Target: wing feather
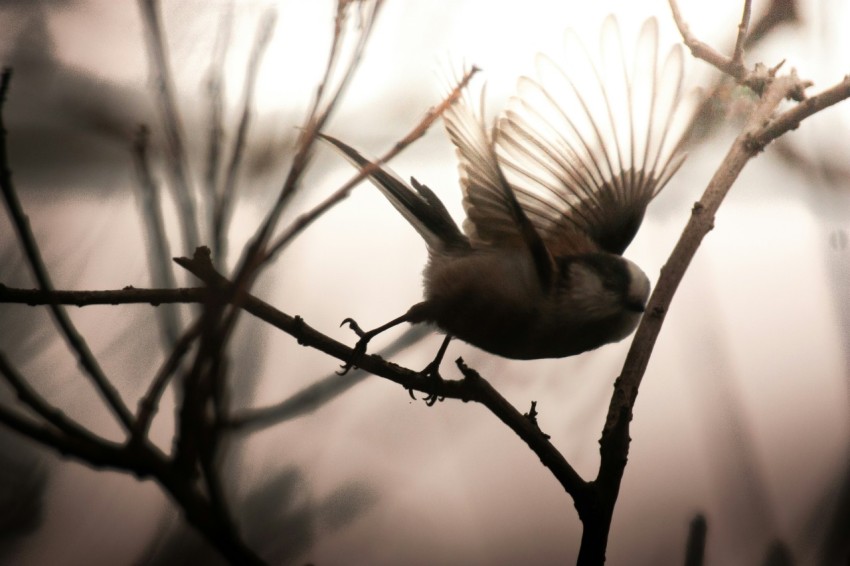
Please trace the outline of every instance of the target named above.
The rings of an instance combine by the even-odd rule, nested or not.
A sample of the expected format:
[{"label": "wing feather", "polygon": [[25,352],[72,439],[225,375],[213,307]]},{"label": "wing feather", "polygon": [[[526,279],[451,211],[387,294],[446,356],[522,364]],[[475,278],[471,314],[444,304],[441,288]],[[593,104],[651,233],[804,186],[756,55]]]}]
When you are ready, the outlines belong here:
[{"label": "wing feather", "polygon": [[[458,151],[467,220],[463,226],[473,245],[514,247],[526,240],[512,208],[517,203],[551,256],[598,251],[621,254],[632,240],[641,223],[646,208],[684,161],[680,142],[691,108],[683,104],[683,53],[680,45],[674,46],[664,58],[660,59],[657,23],[653,18],[644,22],[633,49],[625,50],[617,20],[610,15],[602,25],[598,58],[593,58],[574,31],[567,31],[563,60],[538,55],[535,76],[519,78],[516,93],[490,133],[483,124],[483,102],[477,111],[467,96],[454,104],[444,116],[447,130]],[[506,194],[506,184],[514,198]]]}]

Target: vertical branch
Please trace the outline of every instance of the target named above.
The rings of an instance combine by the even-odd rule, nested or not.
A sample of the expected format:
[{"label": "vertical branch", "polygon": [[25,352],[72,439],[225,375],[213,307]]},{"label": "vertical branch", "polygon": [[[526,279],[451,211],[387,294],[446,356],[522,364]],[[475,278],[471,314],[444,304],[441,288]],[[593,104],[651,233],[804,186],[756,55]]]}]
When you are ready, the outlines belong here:
[{"label": "vertical branch", "polygon": [[270,9],[261,18],[249,60],[243,88],[241,115],[226,172],[224,183],[214,198],[213,225],[213,247],[216,264],[222,265],[227,253],[227,232],[235,195],[237,178],[244,153],[251,115],[251,108],[260,64],[272,36],[276,20],[276,13]]},{"label": "vertical branch", "polygon": [[[326,103],[322,93],[330,82],[332,72],[339,54],[340,43],[350,3],[344,0],[339,0],[335,25],[334,40],[325,74],[319,85],[312,109],[306,119],[306,125],[299,138],[298,147],[291,166],[274,206],[255,233],[242,256],[233,287],[220,291],[223,295],[217,302],[217,308],[205,310],[204,317],[211,330],[203,333],[199,352],[208,351],[215,355],[222,355],[225,344],[240,314],[242,302],[261,266],[267,258],[264,252],[270,237],[287,203],[295,192],[306,169],[311,161],[312,149],[318,133],[334,110],[341,95],[358,65],[382,1],[373,0],[369,14],[361,25],[358,40],[351,58],[335,91]],[[209,340],[213,341],[218,345],[204,344]]]},{"label": "vertical branch", "polygon": [[[748,161],[777,136],[800,123],[793,119],[813,110],[848,92],[843,82],[826,91],[813,102],[809,99],[776,119],[770,119],[781,101],[787,98],[798,100],[805,99],[804,88],[810,84],[799,80],[794,72],[782,77],[775,77],[775,69],[764,72],[763,68],[749,74],[738,59],[743,55],[737,48],[734,58],[727,58],[691,36],[674,0],[669,1],[678,27],[683,37],[696,56],[717,66],[743,83],[759,88],[760,100],[744,128],[731,147],[698,202],[694,205],[691,217],[662,271],[634,337],[621,373],[616,381],[600,443],[600,464],[592,495],[587,501],[576,499],[576,507],[584,526],[579,558],[579,564],[600,564],[604,561],[610,524],[627,460],[630,440],[629,429],[637,394],[664,319],[680,282],[703,239],[713,227],[716,212],[736,179]],[[749,17],[748,0],[739,30],[739,44],[745,40]]]},{"label": "vertical branch", "polygon": [[697,514],[692,520],[689,526],[689,530],[686,545],[685,562],[685,566],[703,566],[704,560],[707,532],[707,522],[705,516],[701,514]]},{"label": "vertical branch", "polygon": [[169,381],[179,368],[180,364],[194,341],[200,333],[200,324],[196,322],[176,341],[169,356],[160,368],[153,380],[148,390],[139,403],[136,426],[134,434],[137,439],[146,437],[161,397]]},{"label": "vertical branch", "polygon": [[370,13],[363,19],[353,54],[345,69],[336,89],[326,100],[324,94],[330,83],[334,69],[340,53],[347,15],[347,10],[351,8],[351,3],[345,0],[338,0],[338,5],[333,40],[324,76],[318,86],[312,107],[306,119],[297,143],[297,151],[290,169],[274,205],[254,237],[248,248],[248,252],[242,265],[250,271],[257,268],[253,264],[261,259],[262,252],[287,204],[297,189],[303,174],[310,162],[317,133],[321,130],[335,109],[339,100],[360,62],[365,47],[382,4],[382,0],[373,0]]},{"label": "vertical branch", "polygon": [[394,144],[391,149],[373,162],[366,165],[360,169],[356,175],[318,205],[308,212],[298,217],[270,247],[263,261],[273,258],[278,253],[299,234],[323,214],[350,194],[351,190],[362,181],[400,153],[411,144],[423,136],[434,122],[459,98],[473,76],[480,70],[476,67],[471,67],[460,79],[445,98],[437,105],[431,108],[417,125],[403,138]]},{"label": "vertical branch", "polygon": [[[141,215],[144,222],[149,244],[149,263],[152,274],[151,278],[155,287],[176,288],[176,282],[169,259],[171,255],[167,239],[162,211],[161,195],[157,184],[152,175],[148,154],[148,146],[149,130],[144,126],[140,126],[133,147],[133,158],[138,180]],[[179,329],[178,305],[163,305],[157,311],[162,334],[167,348],[172,348],[178,339]]]},{"label": "vertical branch", "polygon": [[[227,6],[226,11],[221,17],[206,84],[206,89],[209,105],[207,152],[207,158],[204,189],[207,208],[207,219],[214,218],[221,170],[221,160],[222,146],[224,139],[224,95],[223,91],[224,75],[224,68],[232,31],[234,7],[232,1]],[[216,236],[212,233],[208,236],[214,241]]]},{"label": "vertical branch", "polygon": [[738,31],[734,51],[731,59],[738,65],[743,65],[743,58],[744,48],[747,41],[751,15],[751,0],[745,0],[744,5],[742,19],[738,27]]},{"label": "vertical branch", "polygon": [[179,208],[181,225],[183,233],[183,244],[190,250],[199,244],[198,220],[194,198],[189,177],[188,162],[180,116],[177,106],[173,78],[166,52],[165,39],[160,14],[158,0],[138,0],[142,16],[154,76],[157,86],[158,101],[167,143],[167,164]]},{"label": "vertical branch", "polygon": [[[23,247],[32,272],[40,289],[44,291],[50,291],[54,289],[39,249],[13,185],[6,144],[6,133],[2,110],[11,78],[11,69],[5,69],[0,77],[0,186],[7,209]],[[116,390],[109,382],[83,337],[77,331],[64,308],[53,299],[49,304],[49,308],[67,343],[76,356],[80,365],[108,406],[127,431],[132,430],[132,416]]]}]

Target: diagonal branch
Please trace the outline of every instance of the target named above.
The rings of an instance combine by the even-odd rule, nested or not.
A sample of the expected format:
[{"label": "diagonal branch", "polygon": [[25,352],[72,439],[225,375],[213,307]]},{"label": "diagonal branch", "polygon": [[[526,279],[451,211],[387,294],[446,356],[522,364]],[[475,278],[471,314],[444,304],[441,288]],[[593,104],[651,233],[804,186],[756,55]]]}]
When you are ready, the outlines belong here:
[{"label": "diagonal branch", "polygon": [[[140,126],[133,144],[132,154],[138,181],[138,190],[144,227],[149,240],[148,262],[152,273],[151,277],[153,285],[174,289],[177,285],[168,258],[171,256],[162,211],[162,201],[159,187],[153,177],[148,155],[149,130],[144,126]],[[179,336],[179,311],[175,308],[167,308],[160,311],[159,321],[165,347],[171,347]]]},{"label": "diagonal branch", "polygon": [[[6,132],[3,120],[2,109],[11,78],[11,69],[5,69],[0,78],[0,186],[6,206],[24,250],[31,269],[40,289],[51,292],[53,286],[36,241],[13,185],[6,145]],[[50,303],[49,308],[67,343],[76,356],[80,365],[108,406],[127,431],[132,429],[132,416],[117,391],[109,381],[83,338],[76,329],[64,309],[57,303]]]},{"label": "diagonal branch", "polygon": [[81,442],[96,443],[101,440],[79,424],[46,401],[17,371],[0,351],[0,373],[7,382],[14,390],[19,400],[47,423],[55,427],[60,434],[70,436]]},{"label": "diagonal branch", "polygon": [[374,0],[369,3],[370,12],[364,19],[351,57],[334,92],[326,100],[324,91],[329,87],[341,50],[341,44],[345,34],[345,23],[351,4],[345,0],[338,0],[333,39],[324,75],[317,88],[314,100],[303,126],[297,142],[297,150],[290,168],[276,201],[248,247],[237,278],[237,284],[243,277],[242,272],[251,272],[263,262],[263,257],[267,257],[263,252],[284,210],[297,190],[303,175],[311,161],[317,134],[321,131],[336,108],[341,97],[359,65],[364,50],[371,33],[383,0]]},{"label": "diagonal branch", "polygon": [[747,31],[749,19],[751,0],[745,0],[745,6],[741,24],[739,26],[735,50],[732,57],[724,55],[712,47],[696,38],[690,30],[681,13],[676,0],[669,0],[669,5],[675,22],[685,44],[694,56],[707,62],[740,82],[744,81],[747,74],[747,70],[743,63],[743,47]]},{"label": "diagonal branch", "polygon": [[[434,397],[450,398],[481,403],[510,428],[537,454],[543,464],[550,469],[563,488],[576,499],[585,499],[588,485],[549,440],[548,436],[541,431],[533,420],[525,416],[515,408],[486,381],[459,361],[458,364],[466,377],[461,380],[450,380],[438,379],[392,364],[373,354],[358,357],[358,367],[366,371],[399,384],[406,388],[422,392]],[[344,362],[350,360],[354,353],[353,349],[325,335],[311,327],[301,318],[289,316],[250,294],[246,294],[242,307],[249,313],[295,337],[299,344],[317,349]],[[225,292],[233,284],[216,271],[209,260],[210,252],[205,248],[198,248],[193,258],[175,258],[176,262],[201,279],[215,292]]]},{"label": "diagonal branch", "polygon": [[137,420],[134,432],[134,439],[138,440],[146,437],[152,421],[158,407],[159,401],[169,381],[179,368],[180,364],[194,341],[200,333],[200,324],[196,322],[186,330],[173,347],[169,356],[159,370],[153,380],[149,389],[139,403]]},{"label": "diagonal branch", "polygon": [[[769,70],[760,90],[761,97],[740,135],[736,139],[706,188],[700,200],[694,205],[690,219],[664,267],[647,305],[646,312],[635,334],[621,373],[616,381],[600,443],[600,466],[589,501],[576,500],[576,506],[584,526],[578,564],[601,564],[604,560],[611,520],[627,460],[630,440],[629,427],[639,387],[667,312],[677,289],[702,240],[713,227],[716,212],[736,179],[746,164],[777,136],[796,126],[804,117],[850,96],[850,80],[846,79],[817,97],[814,102],[804,102],[772,121],[776,109],[784,99],[803,100],[808,82],[800,81],[793,71],[787,75],[775,77],[777,68]],[[754,73],[736,68],[739,62],[731,60],[717,62],[713,50],[692,47],[703,45],[691,37],[674,0],[668,0],[683,37],[695,54],[744,82],[760,73],[759,65]],[[749,15],[749,1],[738,33],[740,42],[746,31]],[[742,56],[737,47],[735,57]]]},{"label": "diagonal branch", "polygon": [[411,144],[422,137],[436,120],[460,97],[463,90],[475,74],[480,70],[476,66],[468,70],[457,84],[439,104],[431,108],[415,127],[380,158],[364,167],[349,181],[313,209],[297,218],[292,224],[270,247],[266,255],[266,259],[272,259],[290,242],[324,213],[338,203],[348,197],[351,191],[362,181],[400,153]]},{"label": "diagonal branch", "polygon": [[752,142],[760,147],[764,147],[772,141],[789,131],[797,128],[803,120],[816,113],[837,103],[850,98],[850,75],[846,75],[839,83],[822,91],[816,95],[810,96],[795,106],[776,117],[752,134]]},{"label": "diagonal branch", "polygon": [[276,12],[270,10],[261,16],[261,20],[249,59],[243,88],[241,113],[226,170],[224,182],[221,188],[216,191],[214,198],[214,208],[212,218],[212,236],[214,240],[213,246],[216,256],[217,263],[222,263],[227,255],[227,233],[237,186],[237,178],[243,159],[250,122],[252,106],[259,68],[273,32],[276,20]]}]

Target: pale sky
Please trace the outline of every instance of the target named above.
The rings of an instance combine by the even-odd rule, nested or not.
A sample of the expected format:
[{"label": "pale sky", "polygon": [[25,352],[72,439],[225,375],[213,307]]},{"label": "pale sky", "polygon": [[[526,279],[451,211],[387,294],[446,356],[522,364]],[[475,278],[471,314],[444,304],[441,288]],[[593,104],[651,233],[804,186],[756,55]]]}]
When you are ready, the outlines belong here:
[{"label": "pale sky", "polygon": [[[771,146],[743,172],[687,274],[668,315],[636,405],[630,457],[613,523],[608,556],[611,564],[682,564],[687,525],[697,511],[708,515],[708,565],[759,563],[771,541],[782,538],[801,565],[813,559],[819,542],[810,526],[827,517],[832,490],[848,463],[850,277],[850,190],[787,161]],[[301,492],[280,507],[319,509],[344,485],[362,486],[363,514],[339,529],[316,518],[315,539],[295,563],[336,564],[571,564],[578,549],[580,526],[571,501],[527,448],[484,408],[449,400],[429,408],[399,387],[373,376],[313,413],[241,439],[231,455],[235,503],[285,470],[296,470]],[[132,165],[124,148],[138,121],[156,123],[137,3],[100,1],[42,3],[43,13],[0,1],[0,22],[28,32],[13,39],[24,53],[9,97],[8,120],[16,182],[58,288],[149,286],[142,227],[134,198]],[[527,1],[515,6],[484,0],[387,1],[357,76],[328,131],[370,155],[383,153],[441,99],[445,69],[464,63],[480,65],[496,113],[521,73],[532,72],[535,52],[557,50],[565,28],[575,26],[592,37],[606,14],[616,12],[623,27],[636,30],[645,17],[657,16],[666,42],[678,39],[665,1]],[[396,317],[421,298],[420,273],[427,255],[419,237],[372,186],[363,185],[288,248],[255,291],[266,301],[351,345],[356,337],[338,323],[350,315],[368,329]],[[15,564],[135,564],[156,537],[171,505],[154,484],[52,458],[43,529],[18,545]],[[331,1],[282,1],[275,33],[258,82],[255,117],[243,181],[246,195],[234,218],[232,247],[249,236],[280,182],[287,151],[312,94],[328,47]],[[462,357],[523,411],[536,399],[542,428],[580,473],[590,478],[598,465],[598,440],[614,379],[620,370],[630,339],[574,358],[525,362],[507,361],[454,341],[443,365],[443,376],[460,377],[449,361]],[[200,177],[206,118],[202,86],[224,1],[163,0],[165,19],[189,145]],[[731,124],[692,151],[684,167],[650,208],[640,232],[625,255],[642,267],[653,283],[699,196],[736,133]],[[847,5],[802,0],[804,25],[781,31],[746,60],[774,65],[783,58],[822,89],[848,72]],[[151,308],[133,307],[133,320],[105,306],[71,311],[132,407],[160,362]],[[337,361],[299,346],[287,335],[267,331],[256,344],[235,340],[235,352],[253,356],[248,393],[256,405],[272,405],[337,370]],[[50,328],[44,316],[42,326],[27,326],[25,339],[3,332],[0,349],[31,339],[35,355],[13,360],[53,401],[99,432],[114,433],[59,341],[37,340]],[[394,171],[427,183],[461,221],[456,161],[442,126],[438,125],[391,164]],[[846,104],[802,125],[787,141],[803,157],[845,166],[850,112]],[[728,49],[740,17],[740,1],[681,1],[682,12],[699,38]],[[231,123],[254,28],[270,2],[237,1],[233,44],[227,68]],[[289,218],[308,209],[353,175],[349,165],[322,149]],[[442,337],[435,333],[391,359],[416,370],[431,360]],[[0,217],[0,250],[14,267],[11,227],[5,216]],[[168,447],[172,414],[165,406],[153,432]],[[705,84],[711,74],[702,62],[688,61],[693,84]],[[0,270],[2,283],[22,285],[19,269]],[[170,208],[173,255],[184,255]],[[52,58],[35,30],[38,22],[54,44]],[[372,342],[373,352],[400,334],[399,328]],[[0,38],[0,65],[15,47]]]}]

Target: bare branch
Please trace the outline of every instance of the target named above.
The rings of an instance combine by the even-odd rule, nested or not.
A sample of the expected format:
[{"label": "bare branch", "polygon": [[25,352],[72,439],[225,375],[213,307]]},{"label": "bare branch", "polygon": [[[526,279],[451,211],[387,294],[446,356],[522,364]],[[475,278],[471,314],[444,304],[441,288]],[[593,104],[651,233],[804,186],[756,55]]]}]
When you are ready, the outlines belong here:
[{"label": "bare branch", "polygon": [[[764,93],[767,87],[775,78],[778,70],[783,66],[784,60],[773,67],[768,67],[763,64],[756,64],[752,70],[748,70],[743,62],[743,52],[747,39],[746,35],[750,17],[750,0],[746,0],[742,20],[738,28],[738,34],[734,53],[732,57],[727,57],[696,38],[691,32],[680,12],[676,0],[668,0],[675,21],[685,44],[690,50],[693,56],[710,64],[760,95]],[[804,90],[811,84],[807,82],[800,82],[797,88],[788,88],[785,95],[790,99],[800,101],[805,98]]]},{"label": "bare branch", "polygon": [[[177,286],[169,260],[171,256],[162,213],[162,205],[159,187],[153,177],[148,156],[148,144],[149,132],[145,126],[140,126],[133,147],[133,158],[137,174],[142,216],[149,241],[149,263],[152,273],[152,282],[154,286],[173,288]],[[167,347],[171,347],[179,336],[179,321],[177,309],[172,308],[161,309],[159,318],[162,332]]]},{"label": "bare branch", "polygon": [[218,192],[221,169],[221,159],[222,145],[224,138],[224,95],[223,91],[224,75],[224,67],[233,27],[234,8],[232,0],[228,4],[219,22],[206,82],[206,92],[209,105],[206,161],[204,186],[208,217],[213,219]]},{"label": "bare branch", "polygon": [[243,87],[241,115],[222,187],[215,195],[212,221],[213,225],[213,248],[217,262],[222,263],[227,254],[227,231],[237,187],[236,182],[244,154],[250,121],[255,88],[261,61],[272,36],[276,20],[276,12],[270,8],[261,18],[249,60]]},{"label": "bare branch", "polygon": [[96,443],[101,440],[83,427],[46,401],[12,366],[1,351],[0,354],[0,373],[14,390],[21,402],[51,425],[57,429],[58,434],[72,436],[82,442]]},{"label": "bare branch", "polygon": [[738,32],[735,46],[732,58],[733,65],[743,67],[743,59],[744,49],[747,39],[750,21],[752,0],[745,0],[742,18],[738,28]]},{"label": "bare branch", "polygon": [[[744,129],[736,139],[699,201],[694,205],[690,219],[661,273],[658,283],[649,300],[645,314],[635,334],[621,373],[616,381],[600,443],[601,460],[590,504],[576,499],[576,506],[584,526],[579,563],[601,563],[604,558],[610,524],[629,450],[629,425],[640,384],[672,298],[703,238],[713,228],[715,215],[727,193],[747,162],[777,136],[794,127],[805,117],[850,95],[850,80],[846,79],[817,97],[815,102],[803,102],[774,120],[770,120],[778,106],[784,99],[802,100],[808,83],[798,79],[795,72],[777,77],[778,66],[770,70],[758,65],[754,71],[740,73],[736,61],[716,61],[716,53],[703,48],[701,43],[691,36],[678,11],[675,0],[669,1],[681,33],[696,56],[706,59],[746,83],[752,85],[754,80],[761,81],[757,89],[761,96]],[[747,5],[739,32],[745,33],[749,17]]]},{"label": "bare branch", "polygon": [[472,67],[461,79],[442,102],[430,109],[419,123],[387,152],[374,162],[364,167],[350,180],[339,189],[310,211],[298,217],[292,224],[270,247],[266,256],[267,260],[273,259],[294,238],[328,210],[341,201],[348,197],[352,189],[362,181],[400,153],[411,144],[423,136],[434,122],[460,97],[461,93],[475,74],[480,70],[476,67]]},{"label": "bare branch", "polygon": [[31,419],[22,416],[6,407],[0,406],[0,424],[42,445],[52,449],[64,456],[72,456],[79,459],[92,467],[130,471],[142,478],[150,475],[150,470],[144,466],[138,465],[141,460],[136,453],[127,450],[122,446],[100,438],[96,444],[75,436],[64,435],[52,426],[35,422]]},{"label": "bare branch", "polygon": [[[332,114],[361,59],[363,50],[369,38],[377,15],[382,5],[382,0],[374,0],[369,3],[371,10],[362,23],[352,57],[345,69],[336,89],[326,102],[324,93],[330,82],[339,54],[350,2],[339,1],[332,45],[325,73],[317,88],[316,95],[311,109],[307,116],[296,144],[297,148],[292,164],[274,205],[247,248],[247,253],[239,272],[256,269],[268,255],[263,252],[280,217],[299,184],[304,172],[311,161],[313,149],[316,137]],[[237,278],[237,284],[242,278],[241,273]]]},{"label": "bare branch", "polygon": [[[696,38],[691,32],[681,13],[676,0],[668,0],[674,20],[685,44],[690,50],[694,57],[704,60],[740,82],[744,80],[746,69],[742,62],[742,55],[738,60],[726,56]],[[748,11],[745,7],[744,15],[747,16]],[[741,37],[739,27],[739,42]]]},{"label": "bare branch", "polygon": [[763,147],[790,130],[795,130],[804,119],[820,111],[846,99],[850,98],[850,75],[847,75],[837,84],[815,95],[809,97],[769,122],[764,127],[752,133],[752,142],[759,146]]},{"label": "bare branch", "polygon": [[[335,37],[327,72],[320,85],[314,105],[306,120],[306,124],[297,144],[297,149],[285,181],[272,208],[258,228],[244,251],[236,271],[234,285],[227,288],[226,295],[216,299],[215,303],[208,305],[204,312],[203,332],[197,356],[208,354],[215,356],[224,355],[226,343],[241,313],[242,302],[264,262],[268,242],[287,204],[299,185],[304,172],[311,161],[312,149],[318,132],[330,116],[359,62],[382,1],[374,0],[367,4],[371,9],[361,26],[359,37],[351,59],[335,92],[329,102],[323,102],[322,92],[329,81],[334,61],[338,54],[339,39],[347,10],[348,2],[340,2],[337,15]],[[193,364],[193,381],[201,378],[195,373],[202,371],[201,364]]]},{"label": "bare branch", "polygon": [[744,130],[737,138],[708,185],[699,202],[694,205],[690,219],[662,271],[656,287],[649,300],[646,311],[633,340],[621,374],[617,382],[603,433],[603,440],[617,426],[627,425],[639,386],[664,318],[677,288],[690,262],[704,237],[713,227],[716,212],[738,175],[746,164],[761,148],[753,143],[753,136],[769,118],[772,112],[798,82],[789,77],[780,77],[772,83],[758,105]]},{"label": "bare branch", "polygon": [[[0,185],[5,203],[25,252],[28,262],[40,289],[51,292],[53,286],[28,220],[23,210],[13,185],[6,144],[6,132],[2,114],[2,108],[11,78],[11,70],[5,69],[0,78]],[[58,303],[50,303],[49,306],[54,319],[70,348],[75,354],[80,364],[107,405],[122,424],[128,431],[132,429],[132,416],[116,390],[106,377],[84,339],[77,331],[64,309]]]},{"label": "bare branch", "polygon": [[169,356],[160,368],[149,389],[140,401],[134,434],[135,439],[145,438],[158,407],[159,401],[170,379],[177,370],[193,342],[200,335],[200,326],[198,322],[188,328],[175,344]]},{"label": "bare branch", "polygon": [[181,224],[183,231],[184,245],[191,249],[199,243],[198,219],[187,165],[188,162],[179,110],[177,106],[173,77],[167,55],[167,47],[162,25],[158,0],[138,0],[144,26],[150,57],[152,70],[157,86],[157,98],[168,145],[167,154],[167,163],[180,211]]},{"label": "bare branch", "polygon": [[[522,438],[552,472],[566,491],[579,501],[587,498],[588,485],[550,442],[548,436],[509,403],[485,380],[459,361],[459,366],[467,378],[460,380],[450,380],[438,379],[392,364],[373,354],[367,354],[358,359],[359,368],[399,384],[405,388],[420,391],[431,396],[479,402],[484,405]],[[315,348],[342,361],[349,361],[355,350],[311,328],[302,318],[290,316],[248,293],[242,306],[246,311],[296,338],[299,344]],[[176,262],[200,278],[212,288],[224,290],[233,284],[214,270],[209,260],[209,251],[198,250],[193,258],[175,258]]]},{"label": "bare branch", "polygon": [[147,304],[154,306],[177,303],[191,304],[203,302],[208,293],[205,287],[173,289],[141,289],[128,287],[118,290],[100,290],[96,291],[82,290],[54,290],[24,289],[13,288],[0,284],[0,303],[9,303],[24,304],[32,306],[57,304],[72,305],[80,307],[92,305]]}]

